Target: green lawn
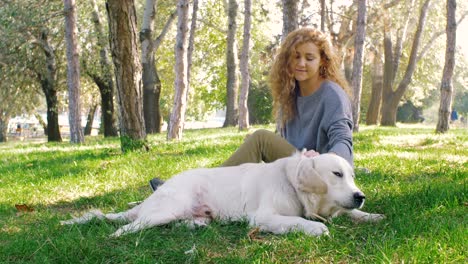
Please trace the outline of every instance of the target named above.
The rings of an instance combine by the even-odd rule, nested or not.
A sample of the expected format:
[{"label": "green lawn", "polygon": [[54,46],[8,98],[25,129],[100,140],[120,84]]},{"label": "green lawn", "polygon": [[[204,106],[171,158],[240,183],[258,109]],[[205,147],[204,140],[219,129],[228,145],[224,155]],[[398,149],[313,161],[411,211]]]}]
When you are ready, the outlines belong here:
[{"label": "green lawn", "polygon": [[[387,218],[378,224],[355,224],[345,217],[336,218],[329,224],[330,236],[317,238],[298,233],[286,235],[274,235],[266,233],[250,234],[251,230],[246,223],[231,223],[215,222],[207,227],[193,230],[174,224],[155,228],[113,239],[108,238],[121,224],[95,221],[89,224],[73,226],[61,226],[58,222],[93,208],[99,208],[106,212],[126,210],[130,201],[142,200],[151,193],[147,181],[156,176],[166,179],[179,172],[191,168],[216,166],[226,159],[241,143],[245,133],[239,133],[236,128],[193,130],[185,131],[182,142],[167,142],[164,135],[149,136],[151,151],[121,154],[119,139],[88,138],[85,145],[76,146],[65,143],[0,143],[0,263],[400,263],[467,263],[468,219],[467,179],[468,175],[468,130],[455,129],[444,135],[436,135],[433,128],[406,126],[402,128],[363,127],[354,135],[356,166],[368,168],[371,174],[358,173],[356,182],[367,195],[364,211],[386,214]],[[22,204],[35,211],[29,212],[14,207]]]}]

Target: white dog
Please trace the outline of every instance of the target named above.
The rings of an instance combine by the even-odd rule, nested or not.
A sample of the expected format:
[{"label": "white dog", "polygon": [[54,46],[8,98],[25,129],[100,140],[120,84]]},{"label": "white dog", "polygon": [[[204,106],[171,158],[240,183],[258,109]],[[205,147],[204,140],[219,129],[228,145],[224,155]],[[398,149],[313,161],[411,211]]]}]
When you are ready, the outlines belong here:
[{"label": "white dog", "polygon": [[359,221],[378,221],[385,216],[378,214],[371,214],[357,210],[364,205],[365,195],[355,186],[353,169],[344,158],[331,154],[323,154],[309,159],[299,153],[290,157],[281,159],[271,163],[251,163],[238,166],[196,169],[183,172],[171,178],[162,185],[149,197],[139,205],[125,212],[104,214],[97,210],[87,213],[82,217],[60,222],[65,224],[85,223],[96,217],[101,219],[122,220],[130,223],[118,229],[112,236],[117,237],[123,234],[135,232],[147,228],[165,224],[177,220],[187,220],[190,224],[207,225],[213,218],[232,221],[248,219],[250,225],[277,234],[281,234],[293,231],[301,231],[307,234],[317,236],[328,233],[327,227],[321,222],[308,220],[304,218],[320,219],[337,216],[343,213],[350,215],[352,219]]}]

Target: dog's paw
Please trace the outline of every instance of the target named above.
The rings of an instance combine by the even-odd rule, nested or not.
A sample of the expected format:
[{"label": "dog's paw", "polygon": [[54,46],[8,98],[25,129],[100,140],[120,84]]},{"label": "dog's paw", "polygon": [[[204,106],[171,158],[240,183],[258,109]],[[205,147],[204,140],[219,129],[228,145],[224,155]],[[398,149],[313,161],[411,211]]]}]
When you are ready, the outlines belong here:
[{"label": "dog's paw", "polygon": [[378,222],[384,219],[385,219],[385,215],[381,214],[375,214],[367,213],[367,214],[352,218],[356,222]]},{"label": "dog's paw", "polygon": [[381,214],[369,214],[368,218],[367,216],[367,221],[372,222],[378,222],[386,218],[385,215]]},{"label": "dog's paw", "polygon": [[310,221],[305,225],[303,226],[303,230],[306,234],[314,236],[328,235],[329,233],[328,227],[324,224],[319,222]]}]

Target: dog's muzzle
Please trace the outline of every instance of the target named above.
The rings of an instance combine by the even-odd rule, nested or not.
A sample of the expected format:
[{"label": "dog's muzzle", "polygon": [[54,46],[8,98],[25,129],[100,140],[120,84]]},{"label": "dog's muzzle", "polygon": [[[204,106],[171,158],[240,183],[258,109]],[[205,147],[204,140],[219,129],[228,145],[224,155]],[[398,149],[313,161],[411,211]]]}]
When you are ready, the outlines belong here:
[{"label": "dog's muzzle", "polygon": [[361,208],[363,205],[365,200],[365,196],[364,193],[360,192],[357,192],[353,193],[353,204],[354,208]]}]

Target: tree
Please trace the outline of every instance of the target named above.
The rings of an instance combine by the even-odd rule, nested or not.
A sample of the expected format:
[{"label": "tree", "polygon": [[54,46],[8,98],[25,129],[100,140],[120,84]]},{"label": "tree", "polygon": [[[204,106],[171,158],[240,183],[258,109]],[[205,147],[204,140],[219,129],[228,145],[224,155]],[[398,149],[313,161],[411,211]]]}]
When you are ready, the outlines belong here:
[{"label": "tree", "polygon": [[346,6],[337,6],[341,11],[339,12],[335,10],[336,8],[332,2],[330,4],[327,19],[327,29],[331,36],[331,40],[333,45],[341,56],[343,64],[345,76],[348,82],[351,83],[352,79],[353,47],[349,47],[352,43],[352,39],[356,30],[353,28],[353,17],[355,17],[356,8],[354,6],[357,1],[353,1],[352,5]]},{"label": "tree", "polygon": [[366,16],[366,0],[358,0],[357,30],[355,37],[353,66],[352,77],[353,101],[353,116],[354,126],[353,130],[356,132],[359,131],[359,127],[360,105],[361,101],[362,81],[362,72],[364,52],[364,47]]},{"label": "tree", "polygon": [[282,0],[282,4],[283,8],[282,7],[283,17],[283,22],[282,39],[284,39],[288,34],[298,28],[298,0]]},{"label": "tree", "polygon": [[[403,77],[395,91],[393,87],[400,60],[401,52],[397,51],[394,55],[392,52],[392,43],[390,35],[390,26],[388,21],[384,27],[384,51],[385,55],[384,70],[384,82],[382,98],[383,99],[381,111],[381,125],[386,126],[396,126],[396,115],[399,102],[406,91],[412,79],[416,66],[418,50],[421,40],[422,33],[425,25],[428,7],[429,7],[430,0],[425,0],[421,7],[416,32],[415,32],[412,45],[408,64]],[[397,43],[401,43],[402,39],[398,39]],[[397,45],[398,49],[402,45]]]},{"label": "tree", "polygon": [[227,83],[226,87],[227,91],[226,106],[226,117],[223,126],[224,127],[237,125],[238,121],[238,92],[239,88],[238,77],[238,65],[239,65],[237,49],[237,43],[236,39],[237,25],[236,19],[238,10],[238,5],[237,0],[229,0],[228,5],[228,20],[227,43],[226,55],[227,77]]},{"label": "tree", "polygon": [[120,108],[120,127],[121,147],[123,151],[127,151],[140,148],[146,145],[146,135],[143,116],[141,70],[141,65],[139,57],[136,18],[136,14],[133,0],[107,0],[108,12],[108,17],[110,36],[110,43],[115,70],[115,74]]},{"label": "tree", "polygon": [[27,65],[28,57],[25,51],[30,51],[31,47],[25,44],[25,40],[24,36],[19,28],[23,28],[23,23],[22,16],[17,17],[13,17],[9,14],[21,14],[21,10],[17,3],[8,2],[0,4],[0,33],[2,37],[0,44],[0,136],[0,142],[7,142],[8,126],[9,122],[12,117],[20,114],[33,112],[35,107],[39,104],[41,97],[40,89],[38,89],[38,83],[35,78],[31,78],[32,72]]},{"label": "tree", "polygon": [[440,103],[438,121],[436,128],[436,132],[441,133],[445,133],[449,128],[449,121],[452,105],[452,94],[453,90],[452,81],[455,63],[456,41],[456,31],[457,25],[455,17],[456,11],[456,0],[447,0],[447,19],[446,32],[447,40],[445,56],[445,62],[441,84],[440,88],[441,92],[440,99]]},{"label": "tree", "polygon": [[49,39],[49,30],[44,28],[41,33],[39,38],[34,38],[34,44],[41,49],[44,54],[46,67],[45,72],[40,69],[34,68],[37,78],[46,97],[47,109],[47,130],[48,142],[61,142],[62,139],[59,128],[58,115],[59,115],[58,111],[57,68],[56,55]]},{"label": "tree", "polygon": [[320,30],[323,32],[325,32],[326,14],[326,4],[325,0],[319,0],[320,4]]},{"label": "tree", "polygon": [[250,84],[249,61],[250,40],[251,36],[251,0],[244,0],[244,28],[242,49],[240,62],[241,80],[241,86],[239,104],[239,130],[249,129],[249,119],[248,100],[249,88]]},{"label": "tree", "polygon": [[88,112],[86,125],[84,129],[84,135],[87,136],[91,135],[94,118],[98,105],[99,104],[92,104]]},{"label": "tree", "polygon": [[187,95],[186,97],[187,89],[187,51],[188,29],[188,18],[189,0],[179,0],[177,7],[178,20],[177,33],[177,39],[175,47],[175,53],[176,61],[174,66],[175,78],[174,90],[175,88],[174,105],[171,114],[168,130],[167,139],[170,140],[175,139],[180,140],[182,137],[183,128],[185,119],[186,103]]},{"label": "tree", "polygon": [[92,19],[97,38],[97,46],[99,49],[100,58],[99,63],[99,71],[93,71],[85,67],[86,74],[90,76],[99,89],[101,100],[102,126],[103,128],[104,137],[113,137],[118,136],[118,133],[116,125],[116,117],[114,103],[115,84],[112,75],[112,66],[109,57],[109,43],[104,33],[101,16],[95,0],[90,0],[93,9],[92,14]]},{"label": "tree", "polygon": [[383,63],[378,53],[373,52],[371,75],[372,80],[371,91],[371,99],[369,100],[369,104],[366,115],[366,125],[376,125],[378,121],[379,116],[379,112],[381,105],[382,96],[383,80]]},{"label": "tree", "polygon": [[193,0],[193,8],[192,13],[190,30],[190,34],[188,42],[187,61],[187,80],[188,84],[187,91],[187,102],[189,96],[190,90],[191,72],[193,61],[193,57],[195,37],[195,33],[197,25],[198,7],[198,0]]},{"label": "tree", "polygon": [[7,142],[8,126],[11,117],[23,113],[31,113],[38,102],[39,95],[34,86],[30,84],[28,80],[23,77],[20,72],[19,75],[15,69],[10,69],[7,66],[8,59],[0,62],[0,71],[3,73],[9,73],[0,76],[0,142]]},{"label": "tree", "polygon": [[154,20],[156,13],[156,0],[146,0],[142,23],[142,28],[140,32],[141,53],[143,89],[143,105],[146,133],[153,133],[160,132],[160,126],[161,118],[156,108],[156,103],[159,99],[160,87],[155,86],[158,80],[155,64],[153,42]]},{"label": "tree", "polygon": [[[11,85],[19,85],[19,88],[23,88],[22,92],[35,94],[35,89],[42,91],[46,98],[47,108],[47,127],[46,132],[49,142],[54,141],[60,142],[62,139],[60,133],[58,121],[59,101],[58,96],[59,86],[58,84],[62,77],[58,68],[61,62],[63,50],[61,44],[63,43],[61,21],[63,13],[60,9],[63,8],[63,2],[59,1],[51,1],[46,5],[42,5],[36,1],[22,0],[20,1],[5,1],[0,9],[1,14],[0,17],[0,30],[7,49],[2,50],[2,57],[7,60],[9,65],[8,69],[15,69],[15,71],[8,70],[3,72],[8,74],[10,81],[17,80]],[[33,106],[34,101],[14,101],[18,104],[23,103],[28,106]],[[21,109],[21,106],[17,107],[10,106],[9,109]],[[26,87],[31,87],[34,89],[24,89]],[[26,6],[30,7],[28,9],[24,8]],[[18,95],[19,98],[23,97]]]},{"label": "tree", "polygon": [[74,0],[64,0],[65,26],[67,49],[67,77],[69,105],[70,143],[83,143],[84,139],[83,130],[81,126],[81,113],[80,90],[80,71],[78,47],[76,20],[76,8]]},{"label": "tree", "polygon": [[174,12],[170,15],[166,23],[159,36],[155,39],[153,39],[154,29],[154,23],[157,7],[157,0],[147,0],[145,6],[141,31],[140,32],[140,41],[142,50],[143,88],[143,102],[144,114],[146,133],[160,133],[161,131],[162,118],[159,103],[162,85],[161,84],[155,62],[155,54],[168,31],[172,25],[175,18],[176,13]]}]

